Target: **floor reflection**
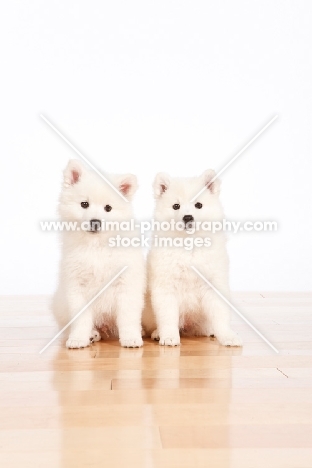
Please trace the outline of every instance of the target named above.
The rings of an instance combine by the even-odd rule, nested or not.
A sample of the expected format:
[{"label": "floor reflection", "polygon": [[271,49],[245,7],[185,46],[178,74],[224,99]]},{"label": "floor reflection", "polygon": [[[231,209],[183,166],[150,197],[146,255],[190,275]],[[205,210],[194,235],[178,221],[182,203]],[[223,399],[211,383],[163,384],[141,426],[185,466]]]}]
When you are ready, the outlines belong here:
[{"label": "floor reflection", "polygon": [[[132,349],[122,348],[117,340],[110,339],[96,343],[86,349],[68,350],[62,343],[53,358],[53,388],[58,394],[59,427],[61,432],[61,449],[60,466],[66,468],[77,460],[80,466],[100,466],[109,454],[111,463],[124,460],[131,452],[138,466],[159,466],[164,455],[163,448],[177,449],[227,447],[231,446],[229,427],[229,406],[231,398],[232,377],[231,358],[242,353],[242,349],[221,347],[213,338],[188,338],[183,338],[181,347],[164,347],[151,340],[145,340],[144,348]],[[217,367],[216,356],[222,356],[222,368]],[[230,466],[230,459],[226,457],[221,467]]]}]

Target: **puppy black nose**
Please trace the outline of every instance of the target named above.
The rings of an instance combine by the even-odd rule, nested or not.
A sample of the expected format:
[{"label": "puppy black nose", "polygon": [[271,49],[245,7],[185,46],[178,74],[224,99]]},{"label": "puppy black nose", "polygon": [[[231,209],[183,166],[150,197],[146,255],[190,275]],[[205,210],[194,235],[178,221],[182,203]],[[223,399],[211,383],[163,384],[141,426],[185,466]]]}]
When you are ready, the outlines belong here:
[{"label": "puppy black nose", "polygon": [[185,215],[183,218],[183,220],[185,223],[186,224],[190,222],[194,221],[194,219],[192,215]]},{"label": "puppy black nose", "polygon": [[101,228],[101,220],[95,219],[91,219],[90,221],[90,225],[91,231],[99,231]]}]

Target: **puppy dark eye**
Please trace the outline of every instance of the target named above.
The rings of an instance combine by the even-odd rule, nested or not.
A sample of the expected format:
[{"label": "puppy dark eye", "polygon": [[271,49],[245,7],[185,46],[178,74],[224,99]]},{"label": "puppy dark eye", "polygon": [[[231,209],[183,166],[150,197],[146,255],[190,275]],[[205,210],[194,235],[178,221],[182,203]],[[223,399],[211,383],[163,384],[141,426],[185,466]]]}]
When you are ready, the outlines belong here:
[{"label": "puppy dark eye", "polygon": [[112,209],[113,208],[109,205],[106,205],[104,208],[105,211],[110,212]]},{"label": "puppy dark eye", "polygon": [[81,202],[81,207],[85,209],[89,207],[89,203],[85,201],[83,202]]},{"label": "puppy dark eye", "polygon": [[203,203],[197,202],[195,205],[195,206],[197,209],[201,209],[203,205],[201,204]]},{"label": "puppy dark eye", "polygon": [[175,204],[171,207],[175,210],[179,210],[180,208],[180,204]]}]

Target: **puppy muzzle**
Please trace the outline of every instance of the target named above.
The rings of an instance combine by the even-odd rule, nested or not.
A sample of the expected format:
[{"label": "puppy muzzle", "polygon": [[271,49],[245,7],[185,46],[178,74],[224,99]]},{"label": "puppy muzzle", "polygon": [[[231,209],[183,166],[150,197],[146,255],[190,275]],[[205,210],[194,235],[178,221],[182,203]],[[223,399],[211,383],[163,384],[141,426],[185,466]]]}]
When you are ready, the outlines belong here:
[{"label": "puppy muzzle", "polygon": [[192,222],[194,221],[194,217],[191,215],[185,215],[183,218],[183,220],[185,224],[185,229],[191,228],[192,226]]},{"label": "puppy muzzle", "polygon": [[101,220],[97,219],[94,219],[90,220],[90,232],[94,232],[93,233],[101,231]]}]

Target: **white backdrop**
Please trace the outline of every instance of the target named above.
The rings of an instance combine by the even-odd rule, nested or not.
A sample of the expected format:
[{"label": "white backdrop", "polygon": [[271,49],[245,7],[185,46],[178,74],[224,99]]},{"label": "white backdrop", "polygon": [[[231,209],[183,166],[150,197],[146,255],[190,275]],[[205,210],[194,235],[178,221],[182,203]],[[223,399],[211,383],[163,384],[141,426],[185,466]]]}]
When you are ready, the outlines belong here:
[{"label": "white backdrop", "polygon": [[135,201],[137,214],[147,217],[151,215],[153,206],[151,183],[156,172],[163,171],[182,176],[195,175],[210,167],[219,170],[276,113],[280,118],[222,175],[223,189],[222,196],[227,216],[234,219],[270,219],[279,221],[278,233],[240,234],[230,237],[231,285],[234,290],[310,290],[312,273],[311,242],[311,209],[312,55],[312,4],[309,0],[227,1],[99,1],[13,1],[3,4],[0,22],[1,46],[1,164],[0,179],[1,201],[1,263],[0,294],[51,294],[56,284],[59,250],[57,234],[40,232],[39,220],[54,219],[62,170],[74,153],[38,116],[43,113],[101,170],[108,172],[132,172],[138,175],[140,188]]}]

